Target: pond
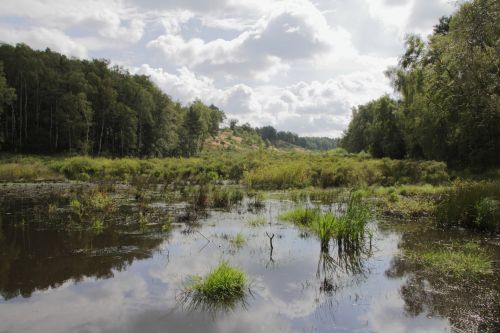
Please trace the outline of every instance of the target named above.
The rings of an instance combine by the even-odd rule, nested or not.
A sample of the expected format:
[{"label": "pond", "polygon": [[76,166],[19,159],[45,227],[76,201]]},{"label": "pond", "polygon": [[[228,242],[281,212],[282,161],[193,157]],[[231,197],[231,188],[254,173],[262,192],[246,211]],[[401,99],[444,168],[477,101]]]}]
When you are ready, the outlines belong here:
[{"label": "pond", "polygon": [[[333,242],[327,253],[322,252],[317,237],[290,223],[280,221],[278,215],[298,205],[284,196],[269,195],[258,208],[248,198],[227,210],[208,209],[187,219],[189,206],[152,200],[146,204],[153,219],[147,223],[132,223],[142,216],[133,197],[125,190],[116,195],[122,202],[112,216],[121,221],[98,228],[82,228],[68,222],[71,218],[67,200],[60,193],[68,193],[69,184],[4,186],[0,203],[0,332],[317,332],[436,332],[492,330],[498,323],[498,275],[474,279],[458,280],[425,270],[402,259],[400,250],[418,243],[462,242],[473,239],[481,243],[497,263],[499,255],[498,244],[468,235],[460,231],[446,232],[428,228],[411,228],[400,222],[370,222],[372,237],[360,251],[340,251]],[[193,275],[204,276],[223,260],[245,272],[250,280],[247,296],[230,308],[218,309],[191,306],[183,300],[183,292]],[[53,202],[57,222],[47,222],[47,206]],[[174,217],[167,229],[154,222],[166,215]],[[248,223],[257,217],[265,218],[266,224]],[[243,241],[236,243],[233,239],[239,234]]]}]

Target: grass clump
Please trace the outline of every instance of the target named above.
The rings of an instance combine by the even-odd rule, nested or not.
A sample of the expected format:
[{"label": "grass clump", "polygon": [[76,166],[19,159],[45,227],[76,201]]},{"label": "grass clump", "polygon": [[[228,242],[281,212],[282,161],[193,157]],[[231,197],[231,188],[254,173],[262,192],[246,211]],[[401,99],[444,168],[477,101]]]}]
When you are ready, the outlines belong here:
[{"label": "grass clump", "polygon": [[443,198],[436,207],[435,212],[437,223],[443,227],[457,226],[466,228],[495,233],[500,231],[500,181],[493,181],[491,182],[467,182],[459,183],[454,187],[444,193]]},{"label": "grass clump", "polygon": [[231,243],[238,248],[240,248],[246,243],[246,239],[244,235],[243,234],[239,232],[231,239]]},{"label": "grass clump", "polygon": [[84,211],[84,208],[82,204],[77,198],[73,198],[70,202],[70,208],[73,213],[81,219],[83,215]]},{"label": "grass clump", "polygon": [[332,238],[336,239],[340,247],[346,248],[359,245],[364,236],[367,223],[371,215],[369,210],[359,194],[353,192],[348,196],[337,204],[336,213],[328,212],[324,213],[317,209],[305,208],[298,208],[280,215],[281,220],[288,221],[310,230],[316,234],[320,240],[321,247],[322,251],[328,251],[329,243]]},{"label": "grass clump", "polygon": [[211,191],[210,204],[212,208],[218,208],[227,209],[241,202],[244,196],[243,192],[239,189],[233,189],[224,187],[220,188],[215,186]]},{"label": "grass clump", "polygon": [[104,222],[102,219],[98,218],[96,218],[92,223],[91,229],[92,229],[97,233],[102,233],[102,232],[104,229]]},{"label": "grass clump", "polygon": [[319,218],[321,215],[319,209],[298,207],[293,210],[283,213],[279,215],[279,219],[296,224],[302,227],[307,227],[311,225],[313,221]]},{"label": "grass clump", "polygon": [[206,277],[202,278],[198,276],[192,278],[192,280],[185,290],[185,301],[189,301],[189,305],[193,308],[214,309],[229,309],[235,306],[238,302],[243,301],[246,295],[248,280],[246,274],[242,271],[229,265],[227,261],[222,261],[218,266],[209,273]]},{"label": "grass clump", "polygon": [[263,216],[258,216],[254,218],[253,218],[248,221],[248,224],[253,227],[263,226],[267,224],[269,224],[268,223],[267,219]]}]

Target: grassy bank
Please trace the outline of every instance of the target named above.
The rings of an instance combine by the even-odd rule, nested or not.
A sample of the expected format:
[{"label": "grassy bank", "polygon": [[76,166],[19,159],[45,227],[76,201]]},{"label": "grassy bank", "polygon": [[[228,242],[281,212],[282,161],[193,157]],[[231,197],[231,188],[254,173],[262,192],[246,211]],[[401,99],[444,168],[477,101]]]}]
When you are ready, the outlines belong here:
[{"label": "grassy bank", "polygon": [[141,159],[135,158],[110,159],[101,157],[95,158],[85,156],[65,157],[51,157],[12,155],[0,155],[0,181],[74,180],[87,181],[108,179],[119,181],[129,181],[135,177],[146,177],[152,181],[163,182],[217,183],[223,180],[246,184],[249,188],[262,189],[277,189],[302,188],[313,186],[322,188],[352,186],[369,186],[373,185],[390,186],[397,184],[438,184],[448,181],[449,177],[445,164],[440,162],[381,159],[374,159],[364,154],[347,154],[340,149],[322,153],[318,152],[284,151],[268,150],[262,149],[254,151],[221,151],[216,153],[208,151],[198,157],[188,158]]}]

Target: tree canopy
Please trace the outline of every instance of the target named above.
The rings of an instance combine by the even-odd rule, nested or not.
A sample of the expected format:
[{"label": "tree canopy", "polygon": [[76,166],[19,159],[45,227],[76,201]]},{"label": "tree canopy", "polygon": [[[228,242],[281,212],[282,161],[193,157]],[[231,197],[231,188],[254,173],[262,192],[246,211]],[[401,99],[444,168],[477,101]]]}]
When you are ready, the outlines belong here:
[{"label": "tree canopy", "polygon": [[485,167],[498,166],[500,161],[500,71],[500,3],[494,0],[476,0],[462,4],[453,17],[442,17],[427,41],[415,35],[407,36],[405,53],[400,57],[398,65],[387,70],[386,74],[391,80],[398,97],[397,101],[385,96],[380,99],[354,109],[352,120],[342,140],[342,145],[350,151],[369,151],[375,156],[404,157],[442,160],[455,167]]},{"label": "tree canopy", "polygon": [[187,107],[173,101],[145,76],[132,74],[120,67],[111,67],[107,60],[83,60],[71,59],[50,50],[36,51],[23,44],[13,46],[2,44],[0,50],[0,149],[15,152],[58,153],[70,153],[119,156],[190,156],[199,152],[206,137],[216,135],[225,114],[215,106],[207,106],[197,100]]}]

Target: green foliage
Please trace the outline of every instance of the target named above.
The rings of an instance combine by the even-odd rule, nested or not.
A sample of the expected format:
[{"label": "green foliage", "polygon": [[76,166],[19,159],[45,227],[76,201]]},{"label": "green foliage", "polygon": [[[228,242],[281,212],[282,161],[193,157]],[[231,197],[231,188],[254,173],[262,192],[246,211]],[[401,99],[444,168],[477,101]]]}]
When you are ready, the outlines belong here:
[{"label": "green foliage", "polygon": [[63,177],[55,172],[49,167],[40,163],[2,163],[0,166],[0,181],[26,181],[49,180],[61,180]]},{"label": "green foliage", "polygon": [[217,309],[221,308],[225,309],[232,308],[238,302],[243,300],[246,294],[246,290],[248,283],[248,279],[243,271],[230,266],[227,262],[223,261],[204,278],[198,277],[193,277],[192,280],[185,290],[186,298],[191,301],[191,306],[195,308],[200,307],[211,309]]},{"label": "green foliage", "polygon": [[462,168],[469,167],[481,168],[498,166],[500,162],[500,121],[498,83],[498,69],[500,65],[500,49],[498,45],[499,18],[500,6],[497,0],[475,0],[462,3],[457,12],[451,17],[442,17],[427,42],[415,35],[409,35],[406,40],[406,51],[400,58],[398,66],[388,69],[386,73],[400,97],[397,103],[386,96],[354,109],[352,120],[342,140],[342,145],[352,152],[369,151],[375,157],[386,156],[396,158],[405,157],[446,161],[451,166]]},{"label": "green foliage", "polygon": [[80,218],[82,217],[84,212],[84,208],[82,204],[77,198],[73,198],[70,202],[70,206],[71,210],[74,214]]},{"label": "green foliage", "polygon": [[99,218],[95,218],[93,222],[91,227],[95,232],[100,233],[104,230],[104,222],[103,220]]},{"label": "green foliage", "polygon": [[230,208],[235,205],[241,202],[244,196],[243,191],[237,188],[219,187],[214,187],[211,189],[210,200],[210,206],[214,208],[226,208],[224,209]]},{"label": "green foliage", "polygon": [[92,209],[97,210],[103,210],[110,209],[113,205],[114,204],[112,198],[107,195],[106,193],[98,191],[92,191],[87,198],[86,204]]},{"label": "green foliage", "polygon": [[309,208],[305,208],[299,207],[292,210],[279,215],[279,219],[284,221],[291,222],[298,225],[302,227],[308,227],[316,220],[321,216],[319,209]]},{"label": "green foliage", "polygon": [[456,186],[444,193],[443,198],[437,206],[435,211],[437,223],[442,226],[458,226],[473,229],[492,232],[496,232],[500,231],[500,184],[497,180],[492,182],[476,182],[478,183],[467,182],[457,183]]},{"label": "green foliage", "polygon": [[492,274],[493,272],[491,260],[486,254],[470,243],[467,243],[464,250],[455,249],[453,250],[441,250],[413,251],[407,250],[403,253],[408,259],[428,265],[432,269],[438,270],[444,274],[459,276],[479,275]]},{"label": "green foliage", "polygon": [[[188,108],[175,103],[144,75],[132,75],[126,70],[116,66],[112,68],[107,60],[85,60],[71,59],[50,50],[36,51],[23,44],[13,46],[3,43],[0,47],[0,149],[17,152],[60,153],[123,156],[192,156],[202,149],[204,139],[209,135],[216,135],[225,114],[215,106],[205,106],[201,101],[194,101]],[[68,170],[72,178],[87,179],[86,173],[75,174]],[[12,103],[18,98],[24,103]],[[5,105],[9,107],[9,112],[4,112]]]},{"label": "green foliage", "polygon": [[267,224],[269,224],[268,223],[267,219],[263,216],[258,216],[254,218],[250,218],[252,219],[248,220],[248,224],[253,227],[263,226]]},{"label": "green foliage", "polygon": [[337,203],[337,213],[328,212],[324,213],[317,209],[305,208],[298,208],[280,215],[279,218],[284,221],[289,221],[316,234],[320,240],[321,247],[322,251],[328,251],[329,243],[332,238],[336,239],[341,247],[346,248],[359,245],[363,238],[366,230],[366,225],[370,218],[371,214],[361,197],[358,193],[352,192]]},{"label": "green foliage", "polygon": [[378,158],[385,157],[400,159],[406,155],[406,151],[402,132],[397,120],[396,113],[398,107],[397,102],[393,100],[388,96],[384,96],[379,99],[353,109],[352,119],[346,132],[342,140],[342,146],[351,152],[369,151],[373,156]]},{"label": "green foliage", "polygon": [[[209,151],[202,153],[199,157],[185,158],[156,158],[146,159],[128,158],[120,159],[96,158],[86,156],[49,158],[30,156],[0,156],[0,179],[9,181],[38,179],[47,180],[66,178],[74,180],[103,181],[119,180],[131,183],[140,178],[152,183],[211,184],[229,180],[236,182],[244,181],[250,188],[271,189],[303,188],[313,186],[326,188],[333,187],[372,185],[419,184],[424,183],[437,184],[449,181],[446,166],[443,162],[381,159],[379,160],[351,154],[344,156],[334,152],[322,153],[316,152],[270,151],[220,151],[216,153]],[[242,195],[234,192],[227,195]]]}]

